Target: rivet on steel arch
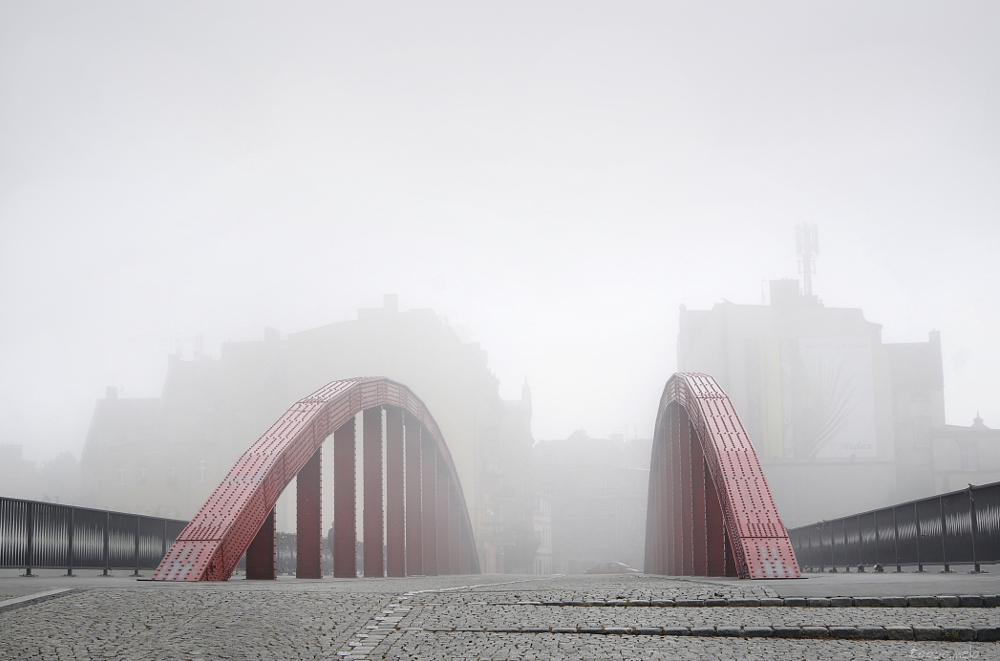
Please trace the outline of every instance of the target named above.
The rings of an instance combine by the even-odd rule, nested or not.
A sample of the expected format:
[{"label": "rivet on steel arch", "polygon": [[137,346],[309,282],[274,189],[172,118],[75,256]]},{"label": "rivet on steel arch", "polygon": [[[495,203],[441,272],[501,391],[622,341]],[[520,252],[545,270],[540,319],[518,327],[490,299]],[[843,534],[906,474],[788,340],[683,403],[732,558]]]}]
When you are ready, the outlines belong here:
[{"label": "rivet on steel arch", "polygon": [[[177,539],[157,568],[152,580],[193,581],[228,581],[245,552],[247,579],[274,579],[277,574],[274,508],[280,494],[297,477],[296,575],[300,578],[322,578],[321,481],[321,444],[333,433],[334,477],[334,576],[356,577],[355,460],[355,415],[362,413],[364,576],[479,574],[479,563],[464,495],[449,451],[437,425],[423,403],[406,386],[382,377],[361,377],[333,382],[294,404],[241,457]],[[385,506],[383,510],[383,459],[385,463]],[[385,412],[385,453],[381,450]]]},{"label": "rivet on steel arch", "polygon": [[680,372],[669,379],[660,401],[653,440],[647,512],[645,571],[652,574],[702,576],[737,576],[744,579],[801,578],[800,568],[754,449],[728,396],[710,375]]}]

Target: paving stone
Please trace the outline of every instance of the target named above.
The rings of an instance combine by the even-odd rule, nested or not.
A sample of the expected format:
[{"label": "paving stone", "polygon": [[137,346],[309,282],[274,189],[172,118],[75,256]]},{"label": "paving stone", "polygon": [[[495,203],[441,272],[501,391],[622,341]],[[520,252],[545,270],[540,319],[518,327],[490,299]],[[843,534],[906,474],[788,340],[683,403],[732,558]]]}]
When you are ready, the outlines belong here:
[{"label": "paving stone", "polygon": [[716,626],[716,635],[720,636],[739,637],[743,635],[742,628],[739,626]]},{"label": "paving stone", "polygon": [[761,604],[758,599],[738,598],[734,599],[728,599],[728,605],[732,607],[757,607]]},{"label": "paving stone", "polygon": [[691,632],[688,628],[684,627],[663,627],[661,632],[665,635],[670,636],[686,636],[691,634]]},{"label": "paving stone", "polygon": [[744,627],[744,635],[749,638],[766,637],[771,637],[773,634],[773,629],[770,627]]},{"label": "paving stone", "polygon": [[887,597],[882,597],[882,605],[885,607],[902,608],[907,606],[907,601],[906,597],[889,596]]},{"label": "paving stone", "polygon": [[786,598],[783,600],[785,607],[803,607],[807,606],[807,600],[804,598]]},{"label": "paving stone", "polygon": [[857,628],[860,638],[870,640],[883,640],[888,639],[888,632],[884,627],[878,626],[861,626]]},{"label": "paving stone", "polygon": [[959,605],[962,607],[983,607],[983,597],[980,595],[959,595]]},{"label": "paving stone", "polygon": [[850,597],[830,597],[830,607],[850,607],[854,605],[854,599]]},{"label": "paving stone", "polygon": [[853,600],[854,605],[858,607],[879,607],[883,606],[883,600],[879,597],[868,597],[863,596],[859,597],[855,597]]},{"label": "paving stone", "polygon": [[812,607],[830,607],[830,599],[828,598],[811,597],[806,599],[807,606]]},{"label": "paving stone", "polygon": [[674,599],[675,606],[680,607],[701,607],[705,605],[704,600],[698,599]]},{"label": "paving stone", "polygon": [[729,605],[727,599],[720,599],[717,598],[713,599],[706,599],[703,604],[707,607],[723,607]]},{"label": "paving stone", "polygon": [[953,641],[962,641],[964,642],[976,640],[976,634],[975,629],[971,627],[955,626],[943,627],[943,639]]},{"label": "paving stone", "polygon": [[828,630],[831,638],[842,639],[854,639],[859,637],[859,631],[857,627],[841,626],[831,626]]},{"label": "paving stone", "polygon": [[907,605],[911,607],[937,607],[939,604],[937,597],[933,596],[911,596],[907,598]]},{"label": "paving stone", "polygon": [[913,628],[914,640],[921,641],[929,641],[942,640],[944,631],[941,627],[924,625],[914,625]]},{"label": "paving stone", "polygon": [[703,636],[701,637],[716,636],[716,631],[715,627],[692,627],[690,630],[690,635],[695,636]]},{"label": "paving stone", "polygon": [[1000,595],[983,595],[983,607],[993,608],[1000,607]]},{"label": "paving stone", "polygon": [[939,595],[937,598],[940,607],[955,608],[960,607],[961,603],[960,598],[956,595]]},{"label": "paving stone", "polygon": [[976,631],[976,641],[991,642],[1000,640],[1000,627],[984,626],[974,627]]},{"label": "paving stone", "polygon": [[802,637],[802,629],[798,627],[774,626],[773,630],[774,637],[781,638],[797,639]]},{"label": "paving stone", "polygon": [[886,638],[890,640],[914,640],[914,633],[911,626],[895,625],[890,625],[885,627],[886,633]]},{"label": "paving stone", "polygon": [[802,638],[826,638],[830,633],[826,627],[818,626],[801,626],[802,634]]},{"label": "paving stone", "polygon": [[785,606],[784,600],[779,598],[761,598],[760,601],[760,605],[764,607],[778,607]]}]

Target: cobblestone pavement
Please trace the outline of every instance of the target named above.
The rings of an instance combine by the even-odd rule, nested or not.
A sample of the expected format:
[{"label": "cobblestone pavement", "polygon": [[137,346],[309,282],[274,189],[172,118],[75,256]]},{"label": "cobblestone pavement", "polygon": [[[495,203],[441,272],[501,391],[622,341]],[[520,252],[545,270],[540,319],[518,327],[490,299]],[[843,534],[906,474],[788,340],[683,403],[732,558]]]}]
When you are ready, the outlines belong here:
[{"label": "cobblestone pavement", "polygon": [[751,582],[720,584],[637,575],[614,577],[532,577],[476,576],[431,578],[250,582],[242,580],[211,584],[117,583],[105,587],[88,585],[81,591],[0,613],[0,659],[202,660],[221,659],[510,659],[767,659],[1000,659],[997,643],[896,640],[861,640],[710,637],[703,635],[659,635],[668,627],[879,626],[1000,627],[1000,609],[976,608],[610,607],[526,605],[517,602],[773,597],[771,587]]}]

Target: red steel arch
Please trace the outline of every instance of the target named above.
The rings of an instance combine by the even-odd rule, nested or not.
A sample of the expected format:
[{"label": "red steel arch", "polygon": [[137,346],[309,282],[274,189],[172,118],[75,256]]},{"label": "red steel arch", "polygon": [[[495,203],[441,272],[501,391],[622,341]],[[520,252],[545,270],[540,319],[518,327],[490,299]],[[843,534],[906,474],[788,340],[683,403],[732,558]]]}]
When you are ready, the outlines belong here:
[{"label": "red steel arch", "polygon": [[738,576],[742,578],[801,578],[795,555],[754,449],[728,396],[710,375],[679,372],[668,381],[660,401],[652,448],[647,514],[645,572],[666,575]]},{"label": "red steel arch", "polygon": [[[453,461],[438,426],[422,402],[406,386],[382,377],[360,377],[333,382],[294,404],[241,457],[178,538],[153,574],[153,580],[198,581],[223,581],[229,579],[245,552],[247,556],[247,578],[276,578],[274,506],[285,487],[297,476],[297,575],[301,578],[322,578],[320,510],[320,447],[330,434],[334,435],[335,508],[334,575],[355,577],[355,415],[363,412],[365,576],[384,576],[383,541],[385,541],[388,576],[479,573],[479,564],[465,500]],[[386,478],[385,509],[383,513],[383,457]],[[383,409],[385,420],[385,453],[383,449]]]}]

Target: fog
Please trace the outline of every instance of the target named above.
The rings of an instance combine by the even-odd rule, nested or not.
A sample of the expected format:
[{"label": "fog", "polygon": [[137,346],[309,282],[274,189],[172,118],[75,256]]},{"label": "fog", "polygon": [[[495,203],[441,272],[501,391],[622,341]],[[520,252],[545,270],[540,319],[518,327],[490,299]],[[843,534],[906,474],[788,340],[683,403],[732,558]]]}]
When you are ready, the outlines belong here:
[{"label": "fog", "polygon": [[205,353],[216,357],[224,341],[261,339],[266,326],[288,333],[355,318],[357,307],[379,307],[384,293],[398,293],[401,309],[431,308],[486,350],[504,396],[514,398],[526,378],[533,388],[533,437],[559,440],[582,428],[594,436],[651,437],[660,392],[675,367],[679,305],[704,310],[719,302],[760,303],[763,279],[797,277],[794,225],[816,222],[820,248],[813,288],[827,306],[861,308],[889,342],[926,340],[928,330],[941,330],[948,422],[968,425],[978,410],[988,427],[1000,427],[1000,308],[997,304],[1000,191],[1000,7],[994,2],[907,2],[634,3],[0,3],[0,443],[23,444],[26,459],[44,461],[82,449],[95,401],[112,385],[125,397],[159,397],[170,353],[192,356],[199,335]]}]

